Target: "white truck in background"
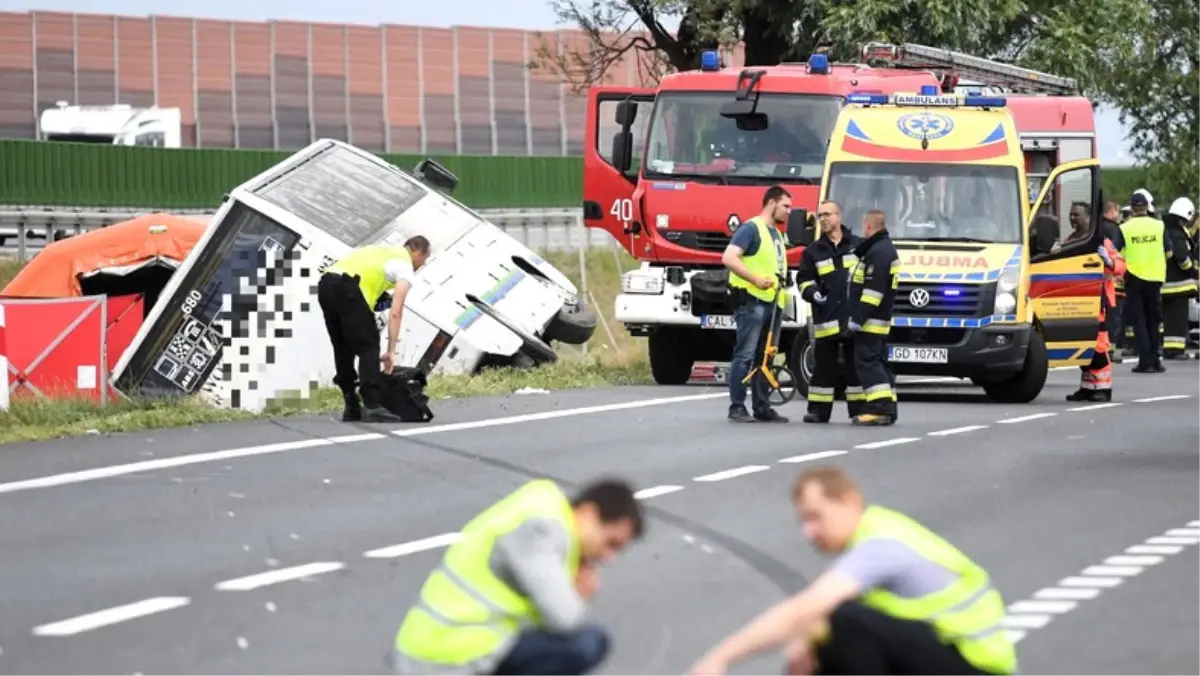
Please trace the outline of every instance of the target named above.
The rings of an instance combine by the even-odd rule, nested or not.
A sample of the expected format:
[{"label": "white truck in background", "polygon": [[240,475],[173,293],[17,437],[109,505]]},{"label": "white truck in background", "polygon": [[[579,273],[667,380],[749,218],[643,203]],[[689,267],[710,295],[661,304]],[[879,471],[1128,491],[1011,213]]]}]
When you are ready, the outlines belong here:
[{"label": "white truck in background", "polygon": [[65,101],[58,101],[56,107],[44,110],[41,114],[39,122],[39,139],[49,141],[174,148],[182,147],[182,135],[181,110],[176,107],[162,108],[158,107],[138,108],[125,104],[103,105],[70,105]]}]

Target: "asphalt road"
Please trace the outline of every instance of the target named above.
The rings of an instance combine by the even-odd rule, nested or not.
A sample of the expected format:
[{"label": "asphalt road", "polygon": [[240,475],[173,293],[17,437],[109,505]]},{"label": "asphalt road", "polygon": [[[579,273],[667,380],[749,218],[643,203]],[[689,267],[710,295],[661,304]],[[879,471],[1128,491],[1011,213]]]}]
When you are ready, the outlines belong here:
[{"label": "asphalt road", "polygon": [[[609,471],[625,475],[646,491],[652,518],[648,538],[605,572],[595,615],[614,631],[614,652],[604,673],[679,673],[721,636],[820,571],[827,561],[804,543],[787,501],[791,479],[808,462],[833,462],[849,468],[875,501],[906,511],[932,526],[989,568],[1008,602],[1025,673],[1197,673],[1200,622],[1200,485],[1200,382],[1197,363],[1169,363],[1166,375],[1135,375],[1118,365],[1114,404],[1077,406],[1062,399],[1077,384],[1077,372],[1055,372],[1041,398],[1030,405],[992,405],[972,386],[923,382],[902,387],[900,424],[890,428],[853,429],[841,414],[828,426],[802,425],[803,401],[784,407],[793,425],[729,425],[722,389],[649,387],[440,402],[428,426],[356,426],[316,417],[2,447],[0,458],[0,673],[385,673],[383,660],[402,614],[452,534],[473,514],[531,476],[550,476],[572,485]],[[780,673],[777,655],[737,665],[735,673]]]}]

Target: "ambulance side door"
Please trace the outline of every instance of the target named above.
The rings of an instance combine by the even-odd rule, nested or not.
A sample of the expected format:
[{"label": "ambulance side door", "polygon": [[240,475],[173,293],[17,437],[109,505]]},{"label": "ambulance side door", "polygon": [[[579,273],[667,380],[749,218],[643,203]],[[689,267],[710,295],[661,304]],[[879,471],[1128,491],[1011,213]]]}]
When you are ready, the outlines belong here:
[{"label": "ambulance side door", "polygon": [[[1047,348],[1050,367],[1083,366],[1091,361],[1096,343],[1104,270],[1102,260],[1097,252],[1103,241],[1100,225],[1102,212],[1100,163],[1098,159],[1088,158],[1058,165],[1048,176],[1040,194],[1032,206],[1028,223],[1030,247],[1030,275],[1027,288],[1027,302],[1031,304],[1033,318],[1040,326]],[[1078,201],[1089,206],[1089,231],[1079,239],[1066,244],[1061,243],[1074,232],[1069,220],[1070,207]],[[1035,249],[1038,232],[1049,228],[1058,228],[1054,241],[1057,246],[1050,251]]]}]

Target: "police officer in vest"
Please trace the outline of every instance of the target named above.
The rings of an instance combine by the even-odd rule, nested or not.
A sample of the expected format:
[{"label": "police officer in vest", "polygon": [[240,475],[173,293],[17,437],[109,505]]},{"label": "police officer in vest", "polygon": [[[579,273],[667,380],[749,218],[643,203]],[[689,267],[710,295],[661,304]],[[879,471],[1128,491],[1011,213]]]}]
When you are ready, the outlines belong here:
[{"label": "police officer in vest", "polygon": [[1161,303],[1161,287],[1165,280],[1167,257],[1171,255],[1170,243],[1166,236],[1163,222],[1148,215],[1149,203],[1144,190],[1138,190],[1131,198],[1132,217],[1120,226],[1125,246],[1120,252],[1126,261],[1125,287],[1126,291],[1126,307],[1125,320],[1133,328],[1138,358],[1137,366],[1131,371],[1135,373],[1166,372],[1160,357],[1161,335],[1159,331],[1162,316]]},{"label": "police officer in vest", "polygon": [[[791,195],[780,186],[772,186],[763,195],[761,212],[738,227],[722,256],[722,262],[729,271],[729,297],[736,324],[736,340],[731,362],[729,380],[730,398],[729,419],[736,422],[788,422],[787,418],[778,414],[767,402],[768,385],[759,372],[751,380],[753,419],[745,408],[746,390],[743,380],[762,360],[769,329],[778,340],[783,311],[787,306],[788,294],[780,288],[787,271],[786,248],[779,226],[787,222],[791,207]],[[773,312],[775,305],[780,311]]]},{"label": "police officer in vest", "polygon": [[[860,412],[865,397],[854,367],[852,342],[846,337],[850,272],[858,262],[854,250],[860,240],[843,225],[840,205],[832,200],[825,200],[819,206],[817,215],[821,236],[806,248],[801,259],[796,279],[801,296],[812,308],[813,330],[813,370],[807,396],[808,410],[803,419],[807,423],[826,423],[831,417],[836,386],[840,375],[844,378],[848,413],[852,419]],[[838,370],[839,356],[844,366],[842,375]]]},{"label": "police officer in vest", "polygon": [[[411,286],[414,274],[428,258],[430,245],[424,236],[413,236],[402,246],[379,244],[365,246],[351,252],[326,269],[318,285],[318,299],[333,350],[336,370],[334,382],[342,391],[345,403],[342,421],[401,422],[401,418],[385,409],[380,400],[380,361],[386,374],[392,373],[406,295]],[[379,299],[390,290],[394,291],[388,318],[388,347],[381,356],[379,349],[379,332],[375,320],[374,309]],[[355,384],[360,378],[362,398],[360,405]],[[359,361],[357,374],[354,366],[356,357]]]},{"label": "police officer in vest", "polygon": [[733,663],[774,647],[785,651],[790,674],[1013,674],[1017,668],[1016,650],[1003,625],[1007,607],[986,570],[950,543],[906,515],[879,505],[869,504],[843,469],[829,466],[810,469],[801,474],[793,486],[793,505],[811,542],[823,552],[840,555],[826,571],[801,592],[773,606],[719,644],[693,666],[690,674],[724,674]]},{"label": "police officer in vest", "polygon": [[389,661],[395,672],[409,674],[585,674],[597,667],[608,654],[609,640],[605,630],[585,624],[587,605],[597,590],[596,566],[609,561],[643,534],[643,511],[630,486],[620,480],[604,479],[587,486],[572,501],[553,480],[541,479],[529,482],[470,520],[422,586],[419,597],[401,622]]},{"label": "police officer in vest", "polygon": [[1196,216],[1194,204],[1188,197],[1180,197],[1174,201],[1163,218],[1164,228],[1173,253],[1167,262],[1165,281],[1162,288],[1164,333],[1163,340],[1163,359],[1188,359],[1186,352],[1189,329],[1189,300],[1197,296],[1197,269],[1193,261],[1194,255],[1190,227]]},{"label": "police officer in vest", "polygon": [[865,401],[861,410],[853,419],[854,425],[889,425],[894,423],[898,414],[897,399],[893,386],[894,378],[887,361],[887,340],[890,330],[900,265],[897,251],[889,236],[884,211],[870,208],[866,213],[863,221],[865,238],[856,245],[853,253],[858,259],[852,273],[848,299],[849,309],[848,333],[853,339],[853,360],[859,383],[863,389]]}]

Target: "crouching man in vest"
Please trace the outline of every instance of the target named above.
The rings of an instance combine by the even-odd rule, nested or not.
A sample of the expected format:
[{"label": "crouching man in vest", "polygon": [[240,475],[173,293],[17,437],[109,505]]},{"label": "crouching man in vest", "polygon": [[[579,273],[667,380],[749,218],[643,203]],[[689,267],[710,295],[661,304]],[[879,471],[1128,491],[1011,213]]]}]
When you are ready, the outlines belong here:
[{"label": "crouching man in vest", "polygon": [[786,649],[789,674],[1014,674],[1017,668],[1016,651],[1002,624],[1007,610],[999,592],[993,588],[987,572],[948,542],[905,515],[877,505],[868,505],[850,478],[838,467],[818,467],[801,474],[793,488],[793,501],[808,537],[822,551],[841,554],[831,568],[798,594],[774,606],[713,649],[690,669],[690,674],[724,674],[733,663],[773,647]]},{"label": "crouching man in vest", "polygon": [[585,488],[571,501],[553,481],[543,479],[529,482],[468,522],[423,586],[418,600],[409,610],[398,631],[391,658],[392,669],[401,674],[586,674],[598,666],[608,654],[609,639],[605,630],[584,624],[586,607],[597,589],[596,566],[610,560],[643,534],[643,511],[630,486],[617,480],[601,480]]},{"label": "crouching man in vest", "polygon": [[[379,399],[381,370],[389,375],[393,369],[406,295],[412,284],[414,274],[429,257],[430,244],[424,236],[413,236],[402,247],[382,244],[369,245],[354,250],[326,269],[318,284],[318,299],[333,350],[336,371],[334,382],[342,391],[345,404],[342,421],[385,422],[402,422],[401,418],[385,409]],[[380,355],[378,330],[373,309],[381,297],[390,290],[394,292],[388,318],[387,348]],[[361,378],[362,401],[360,405],[355,386]],[[356,357],[358,361],[358,372],[354,371]]]}]

